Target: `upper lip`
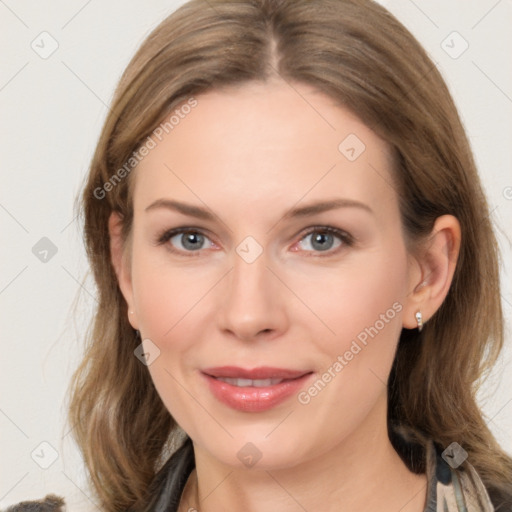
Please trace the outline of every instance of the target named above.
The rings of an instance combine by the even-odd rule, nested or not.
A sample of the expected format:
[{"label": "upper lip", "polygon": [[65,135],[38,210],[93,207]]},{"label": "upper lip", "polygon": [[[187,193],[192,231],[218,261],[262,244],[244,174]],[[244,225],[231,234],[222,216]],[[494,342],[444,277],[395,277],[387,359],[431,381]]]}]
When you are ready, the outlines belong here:
[{"label": "upper lip", "polygon": [[202,372],[213,377],[224,377],[248,379],[252,380],[261,379],[279,378],[282,379],[293,379],[312,372],[308,371],[287,369],[271,367],[260,367],[249,369],[233,366],[222,366],[203,369]]}]

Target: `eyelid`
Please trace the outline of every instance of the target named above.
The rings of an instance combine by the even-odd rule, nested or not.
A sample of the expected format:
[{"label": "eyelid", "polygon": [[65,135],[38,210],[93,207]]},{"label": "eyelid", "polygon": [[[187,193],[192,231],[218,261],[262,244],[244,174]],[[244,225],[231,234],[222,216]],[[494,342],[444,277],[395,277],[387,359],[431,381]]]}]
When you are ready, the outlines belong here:
[{"label": "eyelid", "polygon": [[157,235],[155,241],[158,245],[158,243],[164,243],[175,235],[190,232],[198,233],[209,237],[208,230],[199,227],[189,226],[183,226],[181,227],[173,228],[164,230]]},{"label": "eyelid", "polygon": [[302,235],[298,242],[300,242],[309,235],[316,232],[327,233],[339,238],[342,242],[341,246],[334,250],[320,251],[302,251],[312,257],[324,257],[333,256],[337,254],[346,247],[352,247],[355,243],[355,238],[348,232],[342,229],[327,225],[317,225],[306,228],[306,232],[302,234]]},{"label": "eyelid", "polygon": [[[293,251],[297,252],[312,253],[313,256],[323,257],[324,256],[331,256],[337,253],[344,248],[353,246],[355,242],[355,238],[348,232],[342,229],[327,225],[314,225],[307,228],[300,233],[298,241],[294,244],[299,243],[308,236],[313,233],[318,232],[328,233],[339,238],[342,243],[341,247],[333,251]],[[183,226],[164,231],[156,236],[155,245],[163,245],[176,235],[182,234],[190,232],[199,234],[209,239],[214,245],[215,243],[208,233],[207,229],[191,226]],[[186,256],[198,256],[202,253],[202,249],[195,251],[182,251],[169,246],[170,251],[176,254]]]},{"label": "eyelid", "polygon": [[[211,239],[207,229],[191,226],[183,226],[166,230],[157,235],[154,245],[162,245],[166,244],[168,250],[171,252],[180,256],[190,257],[199,256],[201,255],[202,249],[195,251],[182,251],[173,247],[167,243],[174,236],[190,232],[199,234],[209,239]],[[216,243],[212,240],[211,240],[214,245]]]}]

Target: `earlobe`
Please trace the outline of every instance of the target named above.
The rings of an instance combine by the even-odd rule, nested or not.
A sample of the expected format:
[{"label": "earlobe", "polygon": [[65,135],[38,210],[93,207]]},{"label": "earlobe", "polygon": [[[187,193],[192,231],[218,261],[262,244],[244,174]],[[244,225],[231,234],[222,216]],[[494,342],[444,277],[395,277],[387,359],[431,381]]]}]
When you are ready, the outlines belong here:
[{"label": "earlobe", "polygon": [[128,260],[125,253],[122,234],[123,222],[122,216],[116,212],[112,212],[109,218],[108,226],[109,230],[110,242],[111,261],[116,274],[119,287],[127,303],[128,308],[127,315],[130,323],[134,329],[138,329],[138,324],[135,311],[133,297],[133,292],[131,278],[131,273]]},{"label": "earlobe", "polygon": [[444,215],[436,219],[430,236],[423,246],[419,255],[414,258],[416,262],[415,271],[411,273],[409,281],[409,293],[404,310],[403,327],[411,329],[416,328],[421,329],[441,306],[449,291],[455,270],[460,248],[461,236],[460,224],[453,215]]}]

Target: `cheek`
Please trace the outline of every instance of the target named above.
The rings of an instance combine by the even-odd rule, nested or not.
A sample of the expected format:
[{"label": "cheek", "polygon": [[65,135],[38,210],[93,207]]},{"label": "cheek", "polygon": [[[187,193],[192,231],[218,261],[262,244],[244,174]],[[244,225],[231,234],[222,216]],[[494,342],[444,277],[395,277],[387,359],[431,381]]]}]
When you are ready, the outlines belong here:
[{"label": "cheek", "polygon": [[187,323],[188,317],[197,313],[201,308],[201,302],[215,282],[211,270],[207,275],[199,269],[188,269],[175,264],[171,265],[164,257],[154,258],[140,251],[139,255],[134,251],[132,275],[135,302],[141,334],[147,337],[161,340],[172,337],[182,323]]},{"label": "cheek", "polygon": [[404,251],[398,250],[392,254],[388,255],[381,251],[359,257],[355,263],[333,270],[326,279],[325,270],[317,271],[316,287],[312,285],[313,281],[306,285],[305,292],[310,306],[330,329],[332,336],[322,336],[337,351],[343,348],[348,349],[351,341],[358,338],[364,342],[369,330],[375,335],[376,328],[380,337],[396,339],[401,327],[401,313],[406,293],[406,259]]},{"label": "cheek", "polygon": [[342,415],[348,410],[354,411],[354,415],[364,416],[383,392],[393,361],[399,336],[402,328],[402,313],[406,290],[406,261],[405,252],[398,249],[393,253],[376,252],[358,260],[356,264],[350,265],[350,270],[335,272],[330,280],[322,283],[317,292],[311,289],[308,296],[313,306],[318,308],[319,316],[332,332],[328,336],[320,323],[315,337],[317,353],[322,355],[323,364],[319,374],[327,382],[324,393],[321,382],[317,387],[323,396],[315,389],[305,390],[302,403],[315,402],[314,408],[320,410],[331,406]]},{"label": "cheek", "polygon": [[191,272],[181,266],[171,264],[162,256],[157,257],[141,250],[133,252],[132,280],[140,333],[142,338],[151,340],[158,348],[158,357],[147,367],[158,392],[168,411],[172,411],[173,418],[181,425],[190,429],[190,419],[201,414],[201,410],[194,409],[195,403],[187,392],[187,376],[184,375],[182,363],[188,359],[189,351],[194,350],[195,342],[200,337],[205,320],[204,315],[204,299],[212,285],[213,276],[198,272]]},{"label": "cheek", "polygon": [[406,288],[405,263],[404,253],[397,251],[391,258],[379,253],[350,266],[350,272],[334,273],[333,277],[318,287],[318,292],[310,291],[309,298],[318,309],[322,303],[319,315],[334,333],[326,336],[326,330],[320,322],[316,328],[315,345],[317,355],[322,362],[317,381],[302,391],[298,398],[303,407],[304,418],[314,417],[319,436],[324,436],[326,445],[334,437],[348,434],[359,425],[386,392],[386,383],[393,361],[398,340],[402,326],[401,315]]}]

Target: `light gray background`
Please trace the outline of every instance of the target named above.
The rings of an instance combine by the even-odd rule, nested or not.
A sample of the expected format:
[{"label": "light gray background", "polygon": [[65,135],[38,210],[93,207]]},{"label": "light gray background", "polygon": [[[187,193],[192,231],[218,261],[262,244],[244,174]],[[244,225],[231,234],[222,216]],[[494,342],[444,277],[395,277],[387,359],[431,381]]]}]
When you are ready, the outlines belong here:
[{"label": "light gray background", "polygon": [[[70,511],[97,510],[85,481],[83,464],[64,421],[66,390],[71,373],[80,359],[80,335],[90,318],[96,290],[90,278],[85,280],[87,265],[73,208],[74,197],[80,189],[117,80],[137,47],[156,24],[183,2],[74,0],[53,2],[0,0],[0,31],[2,42],[2,65],[0,71],[1,160],[0,217],[2,244],[0,267],[0,306],[2,329],[0,420],[0,508],[22,500],[40,498],[50,491],[65,496]],[[469,134],[492,209],[492,217],[501,228],[500,239],[504,261],[502,273],[504,310],[507,318],[507,347],[503,359],[482,391],[481,402],[491,428],[504,448],[512,454],[512,342],[510,333],[512,304],[511,278],[512,160],[512,70],[510,64],[512,8],[511,0],[387,0],[381,0],[419,39],[442,71],[452,91]],[[59,252],[42,262],[31,250],[42,237],[50,239]],[[32,43],[40,53],[51,50],[52,38],[59,44],[57,50],[45,60],[31,48]],[[80,291],[77,314],[72,317],[70,308]],[[52,37],[39,35],[46,30]]]}]

